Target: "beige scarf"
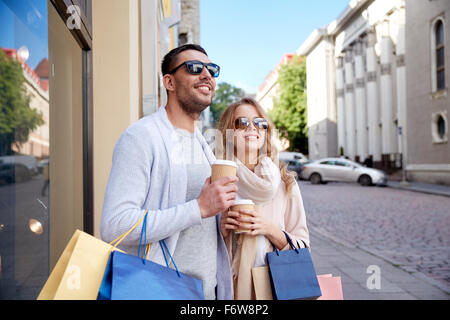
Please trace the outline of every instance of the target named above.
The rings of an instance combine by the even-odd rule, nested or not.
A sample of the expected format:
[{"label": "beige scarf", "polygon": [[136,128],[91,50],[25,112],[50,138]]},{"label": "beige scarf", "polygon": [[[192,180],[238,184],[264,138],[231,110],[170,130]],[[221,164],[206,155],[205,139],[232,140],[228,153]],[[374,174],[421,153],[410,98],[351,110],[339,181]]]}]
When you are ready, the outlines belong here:
[{"label": "beige scarf", "polygon": [[[254,173],[250,170],[240,161],[236,159],[238,166],[237,175],[240,180],[236,183],[240,191],[238,191],[240,198],[253,200],[255,203],[255,211],[260,214],[261,206],[272,201],[276,194],[281,182],[281,177],[279,168],[275,165],[269,157],[264,157],[259,162],[255,168]],[[240,253],[232,263],[232,269],[234,289],[234,300],[246,300],[255,299],[251,270],[254,264],[256,253],[258,237],[244,234],[236,235],[233,232],[232,251],[237,251],[240,246]]]}]

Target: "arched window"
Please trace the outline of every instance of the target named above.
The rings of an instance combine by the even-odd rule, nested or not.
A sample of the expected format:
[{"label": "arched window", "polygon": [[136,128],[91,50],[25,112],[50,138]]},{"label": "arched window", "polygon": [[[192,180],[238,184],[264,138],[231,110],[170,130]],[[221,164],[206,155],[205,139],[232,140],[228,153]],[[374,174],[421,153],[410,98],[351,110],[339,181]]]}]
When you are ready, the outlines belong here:
[{"label": "arched window", "polygon": [[443,21],[439,19],[435,24],[434,28],[435,44],[436,66],[436,89],[438,90],[445,89],[445,63],[444,40],[444,26]]}]

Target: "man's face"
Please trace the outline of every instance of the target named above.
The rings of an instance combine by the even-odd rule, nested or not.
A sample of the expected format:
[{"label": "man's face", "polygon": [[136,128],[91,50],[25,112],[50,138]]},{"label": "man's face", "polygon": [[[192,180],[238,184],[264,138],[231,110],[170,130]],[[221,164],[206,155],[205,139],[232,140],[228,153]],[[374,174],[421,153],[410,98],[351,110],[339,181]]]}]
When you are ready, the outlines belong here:
[{"label": "man's face", "polygon": [[[204,67],[200,75],[194,75],[189,73],[185,65],[184,65],[173,74],[174,94],[184,110],[189,113],[199,113],[211,104],[215,90],[216,82],[207,69]],[[186,61],[193,60],[197,60],[205,63],[209,63],[211,62],[205,54],[196,50],[186,50],[177,55],[175,61],[171,67],[174,68]]]}]

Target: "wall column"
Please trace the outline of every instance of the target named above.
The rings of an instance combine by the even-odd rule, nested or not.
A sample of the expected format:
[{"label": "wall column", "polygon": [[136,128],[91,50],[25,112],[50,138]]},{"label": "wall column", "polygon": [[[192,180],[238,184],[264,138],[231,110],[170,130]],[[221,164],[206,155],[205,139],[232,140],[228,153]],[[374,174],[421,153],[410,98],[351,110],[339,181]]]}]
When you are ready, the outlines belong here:
[{"label": "wall column", "polygon": [[[391,39],[388,32],[385,32],[382,37],[381,44],[381,55],[380,59],[381,69],[380,85],[381,103],[382,136],[382,143],[383,165],[386,165],[385,161],[391,161],[387,159],[389,155],[395,152],[393,141],[395,131],[394,133],[393,112],[393,95],[392,68],[393,48]],[[385,22],[386,26],[389,23]]]},{"label": "wall column", "polygon": [[407,145],[406,140],[407,134],[406,129],[406,78],[405,55],[405,10],[406,9],[402,8],[399,13],[400,19],[400,23],[398,31],[396,53],[397,53],[396,64],[397,68],[396,72],[397,78],[397,108],[398,116],[397,114],[398,124],[399,130],[401,129],[401,135],[399,131],[398,138],[399,153],[402,153],[402,168],[406,168],[406,149]]},{"label": "wall column", "polygon": [[357,42],[355,50],[355,97],[356,103],[355,107],[356,117],[356,137],[357,143],[356,154],[359,158],[360,162],[363,162],[366,158],[368,154],[367,122],[366,100],[364,72],[363,51],[363,42]]},{"label": "wall column", "polygon": [[344,150],[346,156],[348,156],[351,160],[355,160],[356,150],[355,123],[354,93],[354,79],[352,61],[353,63],[353,55],[351,49],[345,52],[345,92],[345,106],[346,120],[345,118],[346,126],[346,140],[347,150]]},{"label": "wall column", "polygon": [[368,152],[374,162],[381,162],[381,129],[379,125],[380,123],[379,100],[378,94],[377,73],[377,67],[378,65],[376,52],[375,51],[376,35],[374,30],[370,30],[368,34],[368,44],[366,50],[367,80],[366,86],[367,88],[367,108],[368,130]]},{"label": "wall column", "polygon": [[346,138],[345,134],[346,130],[345,129],[345,111],[344,88],[344,76],[343,61],[343,57],[338,57],[337,63],[336,78],[336,88],[337,104],[337,108],[338,116],[337,114],[338,142],[338,154],[340,155],[341,146],[346,153],[347,149]]}]

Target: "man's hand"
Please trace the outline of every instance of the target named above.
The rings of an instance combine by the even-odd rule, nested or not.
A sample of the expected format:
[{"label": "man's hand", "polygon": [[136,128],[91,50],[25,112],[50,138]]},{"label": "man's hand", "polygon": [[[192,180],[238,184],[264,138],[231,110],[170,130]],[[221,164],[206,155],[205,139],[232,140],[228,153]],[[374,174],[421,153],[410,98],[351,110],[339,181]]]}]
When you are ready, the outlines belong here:
[{"label": "man's hand", "polygon": [[211,177],[207,178],[203,186],[200,194],[197,199],[201,214],[201,218],[205,218],[217,215],[221,212],[226,211],[234,203],[238,189],[234,183],[238,181],[238,178],[234,176],[233,177],[229,176],[230,177],[225,177],[218,180],[211,184]]}]

